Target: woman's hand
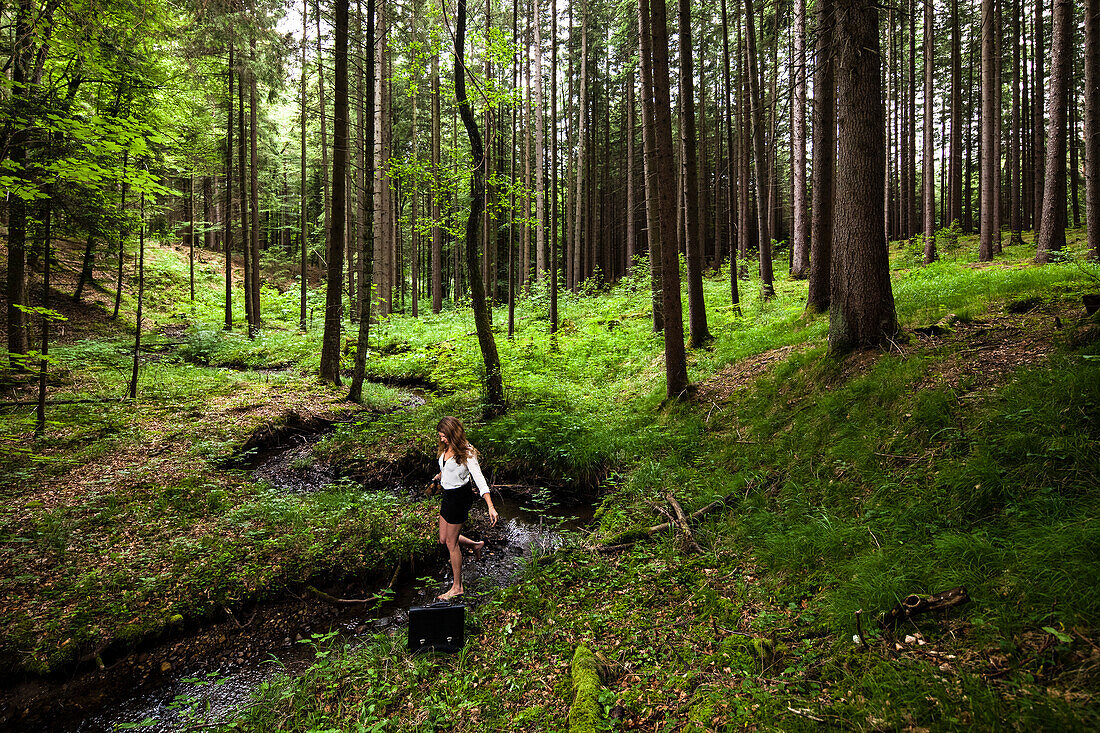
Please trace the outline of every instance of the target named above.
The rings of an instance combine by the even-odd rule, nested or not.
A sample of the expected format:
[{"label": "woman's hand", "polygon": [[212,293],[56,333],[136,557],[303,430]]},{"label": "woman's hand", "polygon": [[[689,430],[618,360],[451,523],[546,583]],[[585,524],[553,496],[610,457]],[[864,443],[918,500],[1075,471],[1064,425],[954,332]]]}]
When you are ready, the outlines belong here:
[{"label": "woman's hand", "polygon": [[484,497],[487,505],[490,524],[491,527],[495,526],[499,520],[499,515],[495,507],[489,494],[486,494]]}]

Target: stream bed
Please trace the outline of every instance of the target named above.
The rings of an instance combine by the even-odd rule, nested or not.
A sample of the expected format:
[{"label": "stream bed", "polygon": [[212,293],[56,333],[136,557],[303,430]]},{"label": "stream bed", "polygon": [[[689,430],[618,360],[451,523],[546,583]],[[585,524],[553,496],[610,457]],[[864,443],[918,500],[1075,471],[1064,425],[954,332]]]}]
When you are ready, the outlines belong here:
[{"label": "stream bed", "polygon": [[[247,704],[260,684],[281,674],[302,674],[314,660],[314,640],[326,636],[326,644],[355,646],[382,632],[402,635],[410,607],[429,604],[449,585],[449,568],[443,552],[422,562],[415,572],[398,576],[386,601],[379,606],[335,606],[309,596],[259,604],[248,618],[237,618],[226,608],[224,618],[137,651],[101,670],[75,674],[71,680],[42,680],[23,683],[20,697],[38,702],[18,724],[20,730],[48,733],[105,733],[127,728],[158,732],[206,726],[223,721]],[[484,535],[488,542],[481,561],[467,554],[464,563],[465,605],[476,607],[482,597],[516,581],[525,558],[561,547],[570,531],[579,528],[591,518],[592,510],[534,510],[494,493],[494,502],[501,516],[498,525]],[[312,446],[331,429],[331,423],[314,431],[302,431],[275,447],[256,452],[248,462],[253,476],[274,488],[291,494],[320,490],[339,478],[336,469],[310,461]],[[379,588],[344,588],[347,597],[366,597]]]}]

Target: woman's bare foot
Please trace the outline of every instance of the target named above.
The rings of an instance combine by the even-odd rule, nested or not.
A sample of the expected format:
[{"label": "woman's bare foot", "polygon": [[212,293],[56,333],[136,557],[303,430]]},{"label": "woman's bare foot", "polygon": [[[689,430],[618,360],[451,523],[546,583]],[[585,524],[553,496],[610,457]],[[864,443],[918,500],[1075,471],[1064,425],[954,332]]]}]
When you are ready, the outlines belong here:
[{"label": "woman's bare foot", "polygon": [[473,547],[473,551],[476,560],[480,561],[482,558],[482,552],[485,545],[485,541],[480,541],[475,543]]},{"label": "woman's bare foot", "polygon": [[452,588],[437,597],[437,600],[445,601],[449,601],[459,596],[463,595],[463,589],[457,589],[452,586]]}]

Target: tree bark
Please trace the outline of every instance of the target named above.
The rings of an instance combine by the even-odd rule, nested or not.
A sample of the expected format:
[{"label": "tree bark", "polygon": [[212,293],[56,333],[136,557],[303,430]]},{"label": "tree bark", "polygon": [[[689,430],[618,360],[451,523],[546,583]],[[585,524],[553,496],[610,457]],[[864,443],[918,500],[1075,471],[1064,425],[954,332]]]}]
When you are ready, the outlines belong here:
[{"label": "tree bark", "polygon": [[536,223],[536,279],[541,282],[545,277],[547,266],[546,213],[545,208],[546,200],[544,167],[545,145],[544,119],[545,115],[543,93],[542,60],[541,8],[539,0],[532,0],[535,8],[533,21],[534,31],[534,77],[533,84],[535,113],[533,117],[535,124],[535,171]]},{"label": "tree bark", "polygon": [[300,97],[301,101],[300,114],[300,162],[301,174],[299,202],[300,214],[300,248],[299,327],[302,332],[306,332],[308,327],[307,297],[308,262],[307,258],[308,242],[306,185],[307,187],[307,149],[306,145],[307,103],[307,67],[306,60],[308,9],[308,0],[302,0],[302,26],[303,32],[301,50],[301,84]]},{"label": "tree bark", "polygon": [[723,75],[726,118],[728,199],[726,208],[728,227],[730,234],[730,260],[729,269],[731,304],[740,313],[738,278],[737,273],[737,243],[733,240],[738,226],[736,172],[738,158],[734,144],[734,124],[735,116],[733,108],[729,45],[729,30],[727,6],[727,0],[721,0],[722,33],[723,45]]},{"label": "tree bark", "polygon": [[[10,195],[8,205],[7,270],[6,277],[8,357],[10,367],[22,371],[25,367],[20,359],[28,350],[27,316],[19,306],[27,306],[26,279],[26,202],[17,195]],[[16,9],[15,35],[12,59],[12,94],[29,106],[28,78],[27,69],[31,56],[31,28],[33,7],[30,0],[19,0]],[[21,176],[26,159],[27,131],[20,126],[11,135],[8,155],[17,176]],[[118,312],[117,302],[121,296],[121,270],[120,266],[119,295],[116,299],[115,318]],[[120,259],[123,243],[120,237]]]},{"label": "tree bark", "polygon": [[996,205],[996,184],[1000,155],[1000,147],[997,135],[997,119],[1000,113],[996,92],[996,65],[998,61],[995,51],[995,39],[996,29],[994,8],[995,0],[981,0],[981,63],[982,67],[981,90],[981,129],[980,226],[979,259],[983,261],[991,261],[994,254],[994,239],[999,231],[1000,215]]},{"label": "tree bark", "polygon": [[487,414],[501,414],[505,407],[501,366],[489,319],[483,283],[479,276],[477,246],[480,217],[485,205],[484,170],[485,165],[484,148],[478,127],[466,95],[464,48],[466,28],[467,0],[458,0],[456,26],[454,75],[456,99],[460,116],[470,141],[473,166],[471,176],[471,204],[465,234],[466,260],[476,330],[485,368],[485,381]]},{"label": "tree bark", "polygon": [[833,352],[884,342],[897,332],[897,324],[889,270],[889,260],[882,222],[884,215],[882,189],[884,178],[885,156],[879,56],[878,13],[874,0],[838,0],[836,7],[836,31],[838,94],[838,160],[836,182],[836,219],[846,225],[834,228],[830,306],[829,349]]},{"label": "tree bark", "polygon": [[1046,57],[1044,47],[1044,8],[1048,6],[1041,0],[1034,0],[1034,50],[1035,68],[1033,80],[1034,100],[1032,109],[1033,121],[1033,140],[1032,144],[1033,154],[1033,229],[1038,232],[1041,228],[1045,188],[1046,144],[1046,128],[1044,123],[1046,107],[1045,96],[1047,85],[1044,68]]},{"label": "tree bark", "polygon": [[794,8],[793,53],[792,126],[791,137],[792,157],[792,261],[790,274],[793,279],[806,279],[809,274],[810,253],[809,248],[809,229],[807,217],[809,213],[806,186],[806,71],[805,28],[806,0],[796,0]]},{"label": "tree bark", "polygon": [[[250,192],[251,250],[252,269],[250,284],[252,295],[252,327],[250,335],[260,327],[261,315],[260,290],[260,244],[258,162],[258,99],[255,69],[255,54],[256,40],[254,29],[250,34],[250,64],[248,72],[249,85],[250,165]],[[254,15],[254,2],[250,0],[250,7]]]},{"label": "tree bark", "polygon": [[[432,88],[431,107],[432,185],[431,189],[432,221],[431,267],[432,271],[432,311],[435,315],[441,312],[443,295],[442,218],[441,207],[442,185],[440,164],[441,159],[440,82],[438,64],[438,55],[433,55],[431,63],[431,82]],[[373,136],[367,139],[373,142]],[[371,53],[373,58],[373,45]]]},{"label": "tree bark", "polygon": [[[362,402],[362,387],[365,380],[365,362],[368,349],[372,302],[371,291],[373,280],[373,245],[375,225],[374,212],[374,169],[376,162],[373,152],[376,98],[375,93],[376,59],[375,53],[376,15],[375,0],[367,0],[367,25],[364,43],[365,54],[363,87],[366,97],[362,101],[366,129],[363,134],[365,145],[369,146],[364,157],[364,179],[365,189],[360,201],[359,217],[364,220],[363,240],[357,243],[364,261],[363,273],[359,280],[359,326],[353,370],[352,382],[348,397],[351,402]],[[433,81],[438,82],[436,62],[438,57],[433,56]],[[438,97],[433,100],[433,108],[438,112]],[[433,269],[433,278],[438,277],[439,269]],[[437,154],[438,147],[433,144],[433,155]],[[433,187],[433,201],[437,198]]]},{"label": "tree bark", "polygon": [[935,217],[935,196],[933,93],[934,52],[932,0],[923,0],[924,10],[924,96],[923,145],[923,165],[922,182],[923,206],[924,264],[930,264],[936,260]]},{"label": "tree bark", "polygon": [[746,20],[747,60],[750,111],[752,118],[752,140],[754,156],[757,199],[756,205],[761,288],[761,297],[766,300],[774,297],[771,251],[772,232],[769,227],[771,216],[769,204],[770,198],[770,184],[762,89],[762,81],[759,69],[759,56],[757,48],[753,0],[744,0]]},{"label": "tree bark", "polygon": [[[688,387],[684,341],[678,258],[674,243],[676,239],[676,226],[675,191],[672,185],[662,185],[658,192],[660,204],[659,213],[661,235],[663,335],[664,341],[667,399],[682,400]],[[673,156],[668,50],[669,36],[664,2],[655,2],[650,11],[650,39],[653,124],[654,152],[653,168],[659,180],[670,182],[675,180],[675,166]],[[639,0],[640,5],[647,4],[647,0]]]},{"label": "tree bark", "polygon": [[686,234],[685,250],[687,267],[689,319],[689,340],[691,348],[701,348],[711,337],[708,330],[703,288],[703,246],[699,205],[700,199],[695,120],[694,79],[690,0],[679,0],[678,7],[680,82],[680,99],[683,145]]},{"label": "tree bark", "polygon": [[1036,263],[1048,263],[1051,259],[1051,253],[1063,249],[1066,243],[1066,176],[1067,128],[1070,90],[1072,79],[1073,7],[1072,0],[1054,0],[1054,10],[1052,22],[1052,41],[1049,114],[1050,118],[1047,133],[1047,152],[1042,217],[1037,243]]},{"label": "tree bark", "polygon": [[136,399],[139,370],[139,357],[141,338],[143,314],[144,284],[144,265],[145,221],[145,194],[143,190],[140,199],[141,222],[139,236],[138,271],[138,288],[136,308],[135,335],[132,359],[132,368],[128,394],[131,400]]},{"label": "tree bark", "polygon": [[948,201],[946,224],[956,221],[962,223],[962,122],[963,118],[962,101],[961,38],[959,20],[958,0],[951,0],[950,11],[951,39],[951,134],[949,146]]},{"label": "tree bark", "polygon": [[810,268],[807,311],[821,313],[830,310],[830,270],[834,214],[834,169],[836,158],[836,122],[834,37],[836,0],[818,0],[816,63],[813,108],[813,175],[811,211]]},{"label": "tree bark", "polygon": [[1085,15],[1085,115],[1084,123],[1085,139],[1086,209],[1087,244],[1094,260],[1100,261],[1100,0],[1086,0]]},{"label": "tree bark", "polygon": [[656,157],[656,145],[654,129],[654,109],[653,100],[651,35],[648,0],[639,0],[638,12],[639,22],[639,66],[642,102],[643,152],[643,165],[645,181],[646,228],[650,267],[652,312],[654,333],[663,331],[664,323],[661,297],[662,277],[660,206],[658,195],[660,184],[658,173],[654,161]]},{"label": "tree bark", "polygon": [[333,160],[332,177],[332,229],[326,265],[326,299],[325,318],[320,365],[320,377],[337,385],[341,385],[340,372],[344,243],[347,199],[346,193],[348,146],[348,38],[349,0],[336,0],[335,7]]},{"label": "tree bark", "polygon": [[233,82],[235,75],[233,71],[233,44],[230,43],[228,63],[228,84],[226,142],[225,177],[226,179],[223,217],[224,221],[223,241],[225,258],[225,284],[224,329],[228,331],[232,329],[233,318],[232,313],[232,284],[233,280],[232,261],[233,178],[233,103],[234,99]]},{"label": "tree bark", "polygon": [[238,91],[237,95],[238,109],[238,183],[240,191],[239,202],[239,211],[242,235],[241,242],[243,269],[242,288],[244,296],[247,326],[249,336],[253,336],[255,325],[252,297],[253,293],[251,286],[251,272],[252,266],[249,212],[248,181],[246,177],[248,170],[246,161],[248,142],[246,135],[244,98],[245,78],[243,70],[238,72]]}]

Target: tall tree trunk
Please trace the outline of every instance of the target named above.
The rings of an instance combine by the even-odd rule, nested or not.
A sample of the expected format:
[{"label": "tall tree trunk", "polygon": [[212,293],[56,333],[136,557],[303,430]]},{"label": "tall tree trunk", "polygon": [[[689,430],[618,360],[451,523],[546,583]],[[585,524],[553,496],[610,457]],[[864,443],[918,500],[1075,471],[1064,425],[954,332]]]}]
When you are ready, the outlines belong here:
[{"label": "tall tree trunk", "polygon": [[950,104],[951,128],[949,147],[948,202],[946,224],[956,221],[962,224],[962,122],[963,118],[962,95],[961,36],[960,32],[958,0],[951,0],[950,11],[951,41],[951,100]]},{"label": "tall tree trunk", "polygon": [[233,71],[233,59],[234,51],[233,44],[230,42],[228,65],[228,84],[226,141],[225,180],[226,178],[223,219],[223,229],[225,264],[224,330],[231,330],[233,321],[232,310],[232,294],[233,272],[232,268],[233,212],[233,105],[234,98],[233,83],[235,75]]},{"label": "tall tree trunk", "polygon": [[[7,326],[9,361],[10,366],[21,371],[25,368],[20,358],[28,352],[27,316],[21,306],[27,305],[26,281],[26,204],[20,196],[10,195],[8,203],[7,272]],[[31,0],[19,0],[16,6],[16,18],[12,60],[12,95],[18,97],[29,106],[28,76],[27,72],[31,57],[31,28],[33,8]],[[8,155],[14,171],[21,177],[26,158],[27,131],[21,126],[12,133]],[[121,269],[120,265],[119,288],[119,300],[121,295]],[[117,317],[118,309],[117,303],[113,317]],[[123,244],[120,237],[120,259]]]},{"label": "tall tree trunk", "polygon": [[[511,147],[509,157],[510,192],[509,197],[509,211],[510,223],[508,229],[508,253],[507,268],[508,284],[507,288],[508,316],[507,337],[511,340],[514,336],[515,325],[516,273],[516,203],[517,135],[519,114],[518,105],[513,104],[511,111]],[[512,43],[519,46],[518,23],[518,0],[513,0],[512,13]],[[512,89],[518,88],[519,74],[519,55],[514,53],[512,64]]]},{"label": "tall tree trunk", "polygon": [[804,279],[808,277],[810,255],[809,246],[808,207],[806,185],[806,71],[805,28],[806,0],[796,0],[794,8],[793,50],[792,127],[791,136],[792,156],[792,261],[790,274],[793,279]]},{"label": "tall tree trunk", "polygon": [[1086,0],[1085,15],[1085,121],[1086,219],[1087,241],[1094,260],[1100,261],[1100,0]]},{"label": "tall tree trunk", "polygon": [[884,215],[882,190],[885,161],[880,73],[878,12],[873,0],[837,0],[836,45],[838,52],[838,159],[836,183],[836,218],[845,225],[834,229],[830,309],[829,350],[835,352],[860,346],[880,343],[896,334],[897,324],[889,270],[889,260],[882,222]]},{"label": "tall tree trunk", "polygon": [[332,179],[332,234],[327,255],[325,322],[320,363],[320,377],[340,386],[340,372],[344,241],[345,237],[348,142],[348,38],[349,0],[335,0],[335,39],[333,160]]},{"label": "tall tree trunk", "polygon": [[551,280],[550,329],[552,335],[557,332],[559,316],[558,311],[558,287],[559,273],[558,254],[559,249],[558,222],[559,203],[558,198],[558,147],[557,66],[558,33],[557,26],[557,3],[552,1],[551,6],[551,176],[551,233],[549,249],[549,256]]},{"label": "tall tree trunk", "polygon": [[906,73],[908,56],[905,52],[906,45],[905,40],[908,36],[907,30],[913,23],[911,0],[907,10],[899,4],[898,10],[900,34],[898,41],[898,54],[899,58],[897,102],[899,121],[898,145],[899,149],[899,190],[898,199],[899,239],[908,239],[911,234],[910,212],[911,166],[909,155],[910,147],[910,102],[912,95],[912,77]]},{"label": "tall tree trunk", "polygon": [[[678,400],[684,397],[688,387],[682,316],[681,294],[677,251],[674,245],[676,228],[675,192],[671,185],[663,185],[658,189],[662,272],[662,308],[664,312],[664,343],[667,399]],[[654,146],[653,168],[658,179],[667,182],[675,180],[668,59],[669,36],[664,2],[655,2],[650,9],[651,90],[646,91],[647,97],[652,95],[652,119]],[[640,7],[648,4],[647,0],[639,0]]]},{"label": "tall tree trunk", "polygon": [[[365,168],[363,176],[366,189],[361,199],[359,215],[364,221],[364,239],[357,243],[364,261],[364,271],[359,280],[359,326],[352,381],[348,397],[349,401],[360,402],[362,398],[362,387],[365,380],[365,362],[368,349],[372,302],[371,291],[373,276],[374,204],[374,168],[376,163],[373,151],[376,97],[375,93],[376,59],[375,53],[376,15],[375,0],[367,0],[367,26],[364,47],[366,53],[363,86],[366,93],[363,101],[365,128],[363,135],[366,147],[364,161]],[[433,56],[433,86],[438,86],[437,57]],[[434,120],[433,127],[438,121],[438,95],[433,95]],[[433,156],[438,164],[438,146],[433,143]],[[440,270],[433,266],[433,278],[439,277]],[[436,200],[436,190],[433,184],[432,199]]]},{"label": "tall tree trunk", "polygon": [[638,10],[639,26],[639,63],[642,103],[643,149],[643,162],[645,181],[646,228],[650,265],[652,310],[653,310],[653,332],[662,332],[664,327],[664,315],[661,297],[662,281],[662,232],[660,224],[660,204],[658,196],[660,180],[655,161],[657,154],[654,127],[654,111],[652,69],[652,36],[650,27],[649,0],[639,0]]},{"label": "tall tree trunk", "polygon": [[478,255],[477,251],[478,225],[485,204],[484,173],[485,160],[482,140],[466,94],[464,50],[467,0],[458,0],[455,46],[455,93],[459,112],[470,141],[473,160],[471,179],[471,206],[466,228],[466,261],[476,330],[485,368],[487,414],[501,414],[505,408],[501,366],[490,324],[483,284],[478,274]]},{"label": "tall tree trunk", "polygon": [[245,307],[248,332],[251,339],[255,329],[255,322],[252,298],[251,277],[252,266],[249,210],[248,181],[246,177],[248,170],[246,161],[248,142],[246,136],[244,99],[245,81],[244,71],[238,71],[238,158],[239,210],[242,235],[241,242],[243,269],[242,289],[245,296]]},{"label": "tall tree trunk", "polygon": [[188,248],[189,272],[189,300],[193,305],[195,298],[195,283],[194,264],[195,260],[194,251],[195,234],[194,217],[195,212],[194,191],[194,174],[189,174],[188,179],[187,202],[187,208],[188,222],[186,232],[186,236]]},{"label": "tall tree trunk", "polygon": [[744,0],[746,20],[747,56],[747,66],[750,106],[752,118],[752,137],[754,156],[757,199],[757,220],[760,273],[762,284],[761,297],[766,300],[774,297],[771,250],[772,233],[768,226],[772,215],[769,209],[769,171],[761,79],[759,68],[759,55],[757,49],[753,0]]},{"label": "tall tree trunk", "polygon": [[908,188],[906,192],[906,200],[908,228],[906,235],[910,239],[914,238],[920,227],[917,214],[917,151],[916,116],[916,99],[918,83],[916,73],[916,52],[917,0],[909,0],[909,34],[907,116],[908,125],[907,142]]},{"label": "tall tree trunk", "polygon": [[307,68],[306,57],[308,18],[308,0],[302,0],[302,28],[300,98],[300,161],[301,175],[299,200],[300,220],[300,260],[299,327],[302,332],[306,332],[308,327],[307,312],[307,281],[308,277],[307,262],[308,239],[307,216],[307,153],[306,140],[307,110]]},{"label": "tall tree trunk", "polygon": [[923,171],[922,175],[923,207],[924,264],[930,264],[936,260],[935,219],[935,195],[933,96],[934,50],[932,4],[931,0],[923,0],[924,10],[924,96],[923,145]]},{"label": "tall tree trunk", "polygon": [[325,240],[323,245],[326,259],[330,250],[331,224],[330,167],[326,99],[324,79],[324,58],[322,44],[322,19],[320,9],[320,0],[314,0],[317,42],[318,96],[322,165],[322,198],[323,208],[322,217]]},{"label": "tall tree trunk", "polygon": [[1063,249],[1066,243],[1066,174],[1067,128],[1070,90],[1072,80],[1073,6],[1072,0],[1054,0],[1054,12],[1052,22],[1052,41],[1049,112],[1050,118],[1047,133],[1047,152],[1042,220],[1037,240],[1036,262],[1045,263],[1051,261],[1051,253]]},{"label": "tall tree trunk", "polygon": [[[433,55],[431,62],[431,83],[432,87],[431,110],[432,184],[431,188],[432,222],[431,266],[432,276],[432,311],[435,315],[441,312],[443,295],[443,271],[442,240],[443,236],[441,207],[442,185],[440,164],[441,160],[440,82],[438,64],[438,55]],[[373,136],[370,143],[373,149]],[[373,154],[369,156],[373,161]]]},{"label": "tall tree trunk", "polygon": [[[420,296],[419,283],[420,274],[419,267],[419,252],[417,232],[419,221],[419,182],[418,180],[410,194],[411,209],[410,214],[410,229],[412,244],[411,270],[410,274],[411,290],[412,315],[415,319],[419,317],[419,300]],[[411,102],[411,127],[413,131],[412,150],[412,156],[414,163],[419,169],[419,148],[418,143],[419,137],[416,133],[417,127],[417,103],[419,83],[418,74],[414,81],[414,90]]]},{"label": "tall tree trunk", "polygon": [[1080,227],[1079,171],[1078,148],[1078,116],[1075,84],[1072,79],[1072,73],[1071,69],[1070,96],[1070,112],[1068,144],[1069,145],[1070,199],[1072,214],[1072,225],[1075,229]]},{"label": "tall tree trunk", "polygon": [[635,183],[635,126],[636,106],[634,89],[635,85],[635,79],[629,75],[625,82],[626,99],[625,103],[626,167],[626,188],[625,197],[626,219],[625,223],[626,241],[626,265],[628,273],[632,269],[636,246],[635,210],[636,206],[634,193]]},{"label": "tall tree trunk", "polygon": [[831,285],[830,270],[834,214],[834,171],[837,145],[835,136],[836,122],[834,37],[836,4],[835,0],[818,0],[816,63],[813,108],[813,139],[810,272],[807,305],[807,311],[821,313],[829,310]]},{"label": "tall tree trunk", "polygon": [[1022,244],[1022,196],[1021,175],[1022,171],[1021,160],[1021,109],[1020,72],[1021,40],[1020,42],[1022,4],[1021,0],[1012,0],[1011,10],[1012,16],[1011,26],[1012,30],[1011,123],[1009,147],[1010,147],[1009,198],[1010,244]]},{"label": "tall tree trunk", "polygon": [[543,94],[541,14],[541,5],[539,0],[532,0],[534,5],[533,25],[534,29],[534,95],[535,113],[532,117],[535,121],[535,185],[536,207],[536,277],[541,282],[545,276],[547,264],[546,217],[545,205],[546,201],[544,165],[545,150],[544,123],[545,114]]},{"label": "tall tree trunk", "polygon": [[727,148],[728,161],[727,166],[728,196],[727,203],[727,216],[730,235],[730,262],[729,267],[731,302],[734,308],[740,312],[737,266],[737,243],[733,241],[738,225],[737,187],[735,182],[737,177],[735,169],[738,165],[738,157],[734,143],[734,134],[735,116],[733,108],[729,45],[729,30],[727,0],[721,0],[722,33],[723,47],[723,91],[725,99]]},{"label": "tall tree trunk", "polygon": [[974,107],[974,44],[969,44],[967,73],[968,79],[966,126],[965,138],[966,142],[966,157],[963,189],[963,218],[962,227],[964,232],[972,233],[974,229],[973,222],[973,203],[972,188],[974,168],[973,164],[974,146],[971,123]]},{"label": "tall tree trunk", "polygon": [[1032,134],[1033,162],[1033,230],[1040,231],[1044,206],[1046,152],[1046,128],[1044,123],[1046,106],[1045,95],[1047,84],[1044,69],[1046,57],[1044,49],[1044,8],[1049,6],[1042,0],[1034,0],[1034,53],[1035,67],[1033,80],[1034,98],[1032,110],[1033,120]]},{"label": "tall tree trunk", "polygon": [[678,0],[678,25],[680,73],[680,99],[683,145],[686,230],[686,243],[685,250],[687,267],[689,319],[689,340],[691,348],[701,348],[711,337],[708,330],[703,287],[703,257],[702,224],[699,211],[699,183],[695,121],[694,74],[692,59],[695,53],[692,44],[690,0]]},{"label": "tall tree trunk", "polygon": [[998,60],[995,50],[995,38],[996,32],[994,0],[982,0],[981,11],[981,62],[982,68],[981,91],[982,98],[981,125],[980,230],[979,257],[983,262],[992,260],[994,253],[994,238],[998,236],[1001,215],[997,209],[996,188],[1000,154],[1000,147],[997,135],[997,120],[1000,114],[996,90],[996,67]]},{"label": "tall tree trunk", "polygon": [[[45,435],[46,417],[45,411],[46,403],[49,345],[50,303],[52,252],[52,237],[53,183],[48,183],[45,187],[46,198],[44,202],[44,247],[43,284],[41,326],[41,338],[39,366],[38,395],[34,436],[37,441]],[[51,145],[47,134],[47,146]]]},{"label": "tall tree trunk", "polygon": [[573,276],[571,286],[575,293],[584,277],[582,258],[582,250],[585,245],[583,222],[586,217],[581,213],[587,209],[586,173],[587,169],[586,161],[588,154],[588,128],[589,86],[587,74],[588,62],[588,51],[589,1],[585,0],[582,11],[580,63],[577,112],[578,116],[576,195],[574,199],[575,209],[572,262]]},{"label": "tall tree trunk", "polygon": [[145,219],[145,191],[141,192],[140,200],[141,221],[139,235],[138,272],[138,288],[136,308],[135,335],[132,357],[132,369],[128,395],[131,400],[136,399],[139,370],[141,337],[143,316],[144,284],[144,253],[145,231],[146,224]]},{"label": "tall tree trunk", "polygon": [[[248,72],[249,85],[250,167],[250,206],[252,267],[250,285],[252,293],[252,330],[258,329],[261,320],[260,285],[260,241],[258,175],[258,99],[255,69],[255,49],[256,45],[255,30],[250,32],[250,64]],[[250,10],[254,16],[254,0],[250,0]]]},{"label": "tall tree trunk", "polygon": [[94,256],[95,234],[89,234],[86,241],[86,245],[82,261],[79,279],[73,298],[77,302],[81,301],[83,289],[87,283],[94,281]]}]

